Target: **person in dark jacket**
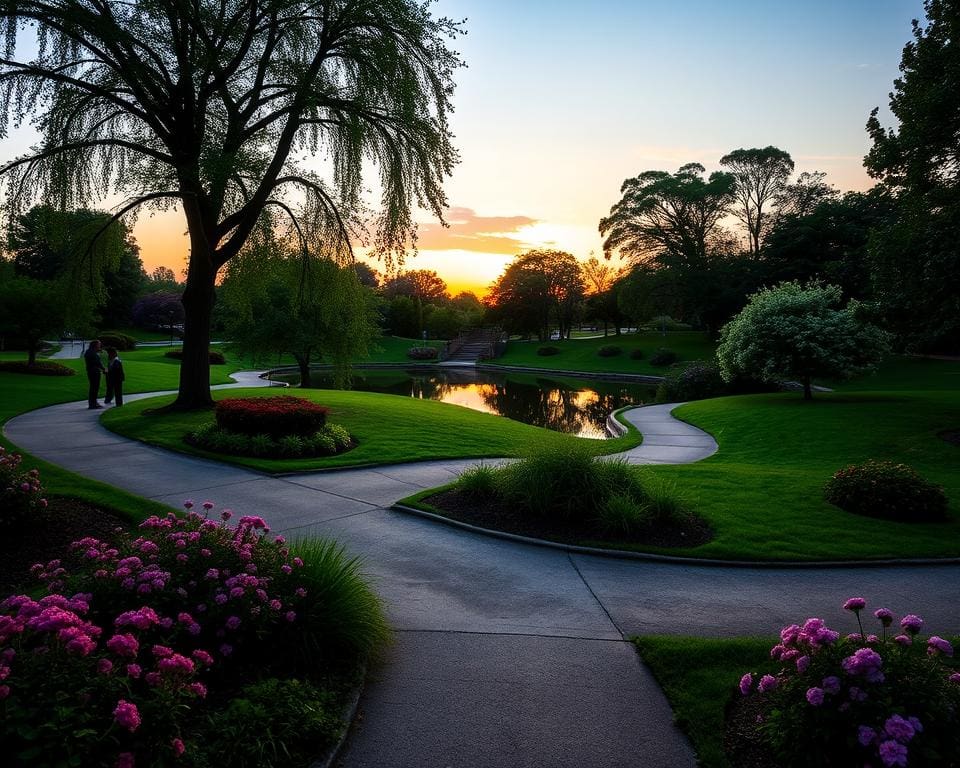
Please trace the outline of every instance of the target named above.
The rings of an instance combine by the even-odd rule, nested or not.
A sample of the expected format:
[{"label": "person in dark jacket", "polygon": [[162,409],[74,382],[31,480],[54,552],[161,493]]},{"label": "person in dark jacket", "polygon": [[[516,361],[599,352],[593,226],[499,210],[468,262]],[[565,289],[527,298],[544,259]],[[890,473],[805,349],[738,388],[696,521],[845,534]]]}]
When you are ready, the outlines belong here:
[{"label": "person in dark jacket", "polygon": [[108,362],[106,372],[106,391],[104,403],[109,404],[113,399],[118,407],[123,405],[123,388],[124,374],[123,367],[116,348],[111,346],[106,349],[108,357]]},{"label": "person in dark jacket", "polygon": [[103,407],[96,401],[99,394],[100,378],[102,373],[106,373],[100,355],[101,342],[98,340],[92,340],[83,355],[89,384],[88,395],[88,408],[93,409]]}]

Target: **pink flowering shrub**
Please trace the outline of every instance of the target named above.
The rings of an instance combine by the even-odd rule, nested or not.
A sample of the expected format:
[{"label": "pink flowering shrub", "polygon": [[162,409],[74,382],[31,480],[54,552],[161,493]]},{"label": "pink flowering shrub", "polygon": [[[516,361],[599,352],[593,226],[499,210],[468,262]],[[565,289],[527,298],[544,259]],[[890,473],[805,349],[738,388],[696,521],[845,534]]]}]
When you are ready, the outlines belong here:
[{"label": "pink flowering shrub", "polygon": [[20,466],[22,459],[19,454],[7,452],[4,447],[0,445],[0,529],[25,523],[33,513],[47,505],[47,501],[43,497],[43,490],[40,482],[38,470],[21,471]]},{"label": "pink flowering shrub", "polygon": [[[190,501],[186,515],[151,516],[140,525],[139,535],[123,535],[111,543],[87,537],[71,545],[70,563],[55,561],[33,569],[50,591],[93,593],[98,597],[93,608],[99,618],[109,619],[119,631],[135,630],[148,631],[156,642],[188,655],[195,649],[208,649],[219,659],[231,658],[231,666],[248,662],[257,664],[265,642],[275,645],[296,623],[300,606],[308,592],[297,576],[304,562],[291,554],[282,537],[271,538],[265,522],[259,517],[241,517],[232,528],[227,522],[233,514],[225,509],[215,521],[194,510]],[[204,513],[211,514],[214,504],[203,502]]]},{"label": "pink flowering shrub", "polygon": [[859,631],[843,637],[819,618],[810,618],[802,625],[792,625],[781,630],[781,641],[771,649],[771,658],[782,663],[780,673],[756,680],[752,672],[744,675],[739,684],[741,694],[760,696],[765,714],[761,716],[760,735],[773,752],[779,766],[848,766],[880,768],[954,765],[960,758],[960,675],[954,670],[952,643],[938,636],[921,639],[922,619],[914,615],[903,616],[896,629],[893,613],[883,607],[873,612],[877,623],[875,634],[864,631],[861,619],[867,600],[851,597],[843,607],[855,614]]}]

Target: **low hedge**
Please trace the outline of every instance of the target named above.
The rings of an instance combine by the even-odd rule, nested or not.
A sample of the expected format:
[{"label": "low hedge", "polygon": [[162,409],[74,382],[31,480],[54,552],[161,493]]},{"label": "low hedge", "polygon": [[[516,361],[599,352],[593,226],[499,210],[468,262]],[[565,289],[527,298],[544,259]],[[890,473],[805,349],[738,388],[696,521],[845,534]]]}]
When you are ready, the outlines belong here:
[{"label": "low hedge", "polygon": [[779,386],[774,383],[766,383],[755,379],[738,378],[730,382],[724,381],[716,364],[702,361],[694,361],[670,371],[657,388],[656,402],[680,402],[705,399],[724,396],[779,391]]},{"label": "low hedge", "polygon": [[[215,364],[220,365],[225,364],[225,358],[222,352],[211,350],[209,352],[209,360],[210,364]],[[178,360],[181,360],[183,356],[183,350],[181,348],[168,351],[165,353],[165,357]]]},{"label": "low hedge", "polygon": [[634,348],[630,353],[630,358],[634,360],[640,360],[644,358],[645,354],[642,349],[638,348]]},{"label": "low hedge", "polygon": [[439,349],[435,347],[413,347],[407,350],[407,357],[416,360],[434,360],[438,358],[439,354]]},{"label": "low hedge", "polygon": [[135,349],[137,345],[136,339],[126,334],[116,331],[106,331],[100,333],[98,337],[101,342],[103,348],[113,347],[120,351],[126,351]]},{"label": "low hedge", "polygon": [[603,357],[611,357],[620,355],[622,352],[622,348],[615,345],[606,345],[599,348],[597,352],[598,356]]},{"label": "low hedge", "polygon": [[48,361],[39,361],[30,366],[27,361],[19,361],[0,361],[0,372],[45,376],[71,376],[76,374],[75,370],[59,363]]},{"label": "low hedge", "polygon": [[542,346],[537,349],[536,354],[539,356],[554,356],[560,354],[561,351],[557,346]]},{"label": "low hedge", "polygon": [[356,444],[346,429],[338,425],[326,424],[311,435],[288,435],[278,438],[265,434],[249,435],[224,429],[215,423],[210,423],[185,437],[188,443],[217,453],[273,459],[300,458],[335,455],[353,448]]},{"label": "low hedge", "polygon": [[270,397],[230,398],[218,401],[215,408],[216,423],[221,429],[248,436],[267,435],[276,440],[289,436],[311,436],[325,425],[328,408],[299,397],[283,395]]},{"label": "low hedge", "polygon": [[679,358],[676,352],[667,348],[659,348],[650,358],[651,365],[661,367],[665,367],[677,362]]},{"label": "low hedge", "polygon": [[827,502],[854,514],[906,522],[937,522],[947,519],[948,500],[942,487],[926,480],[908,465],[886,461],[871,460],[862,464],[849,466],[836,472],[823,489]]}]

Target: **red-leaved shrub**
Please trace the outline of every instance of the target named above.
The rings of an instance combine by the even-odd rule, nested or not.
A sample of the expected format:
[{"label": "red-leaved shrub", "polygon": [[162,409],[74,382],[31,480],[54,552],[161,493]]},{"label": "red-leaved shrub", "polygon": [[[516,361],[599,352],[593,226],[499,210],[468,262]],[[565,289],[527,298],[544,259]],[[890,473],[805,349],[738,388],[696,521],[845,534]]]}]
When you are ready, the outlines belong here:
[{"label": "red-leaved shrub", "polygon": [[277,439],[291,435],[313,435],[325,425],[328,408],[302,398],[285,395],[284,396],[224,399],[217,403],[215,412],[216,423],[223,429],[247,435],[265,434]]}]

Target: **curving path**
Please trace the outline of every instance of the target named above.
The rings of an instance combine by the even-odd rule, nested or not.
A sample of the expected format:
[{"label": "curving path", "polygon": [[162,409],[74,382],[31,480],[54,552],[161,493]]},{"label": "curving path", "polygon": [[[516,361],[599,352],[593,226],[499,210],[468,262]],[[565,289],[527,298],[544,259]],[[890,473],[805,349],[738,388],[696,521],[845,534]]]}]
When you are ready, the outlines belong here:
[{"label": "curving path", "polygon": [[[728,568],[671,564],[583,555],[489,538],[388,510],[390,503],[417,490],[445,483],[474,461],[449,461],[272,477],[142,445],[107,432],[82,402],[47,407],[15,418],[5,425],[6,437],[30,453],[81,474],[175,507],[188,497],[267,517],[273,528],[295,535],[334,537],[364,559],[366,571],[385,600],[398,637],[363,694],[359,717],[339,763],[346,768],[486,767],[695,766],[695,758],[654,681],[623,638],[638,633],[717,635],[774,634],[785,623],[818,614],[842,627],[841,600],[860,593],[899,612],[920,612],[933,632],[956,634],[960,628],[960,566],[863,567],[842,569]],[[669,406],[631,410],[628,417],[645,433],[645,443],[624,457],[635,463],[693,461],[717,450],[710,436],[669,417]]]}]

